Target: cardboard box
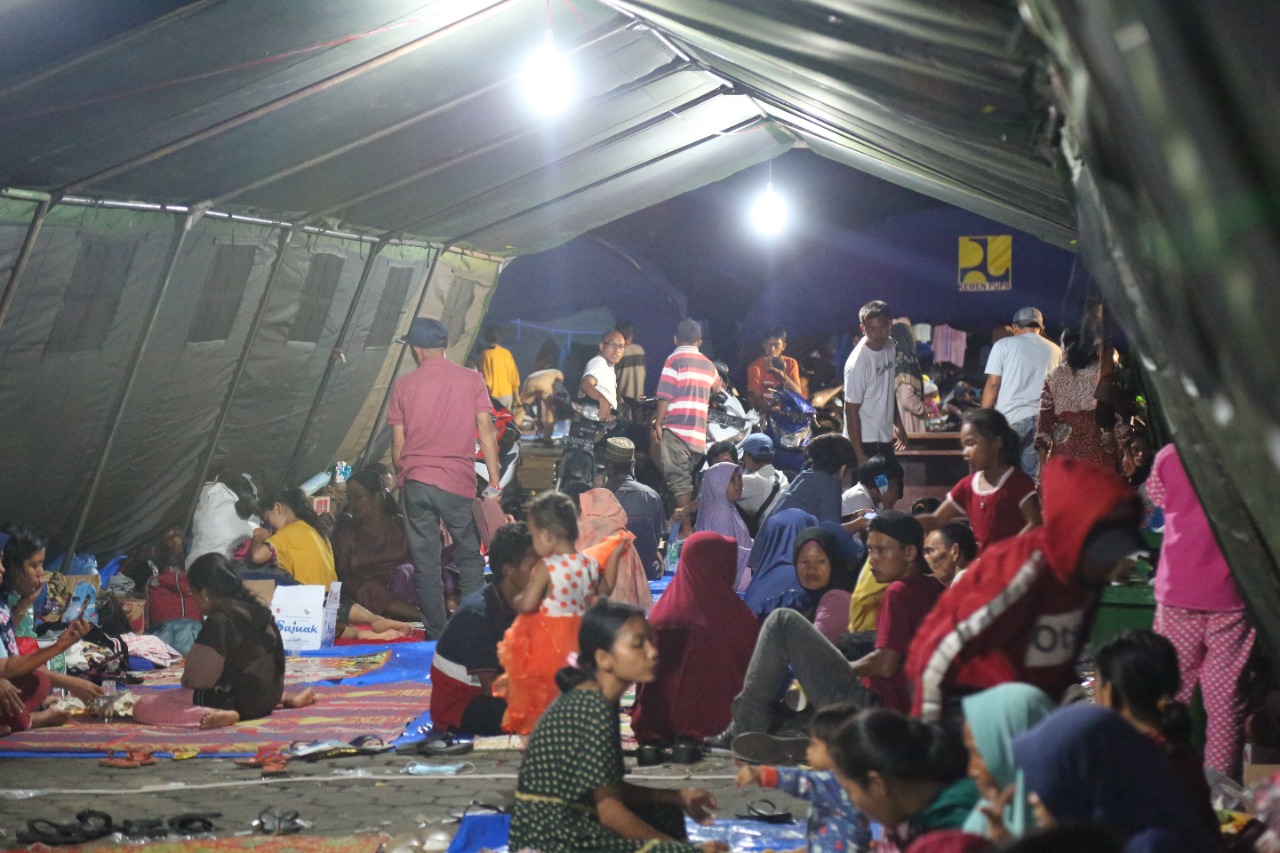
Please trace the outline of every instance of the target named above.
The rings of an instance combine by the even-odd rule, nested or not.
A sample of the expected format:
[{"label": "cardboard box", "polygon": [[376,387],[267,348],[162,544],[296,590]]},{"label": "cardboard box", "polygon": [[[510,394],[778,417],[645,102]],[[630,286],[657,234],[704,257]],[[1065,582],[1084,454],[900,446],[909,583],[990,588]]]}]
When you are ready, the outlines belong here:
[{"label": "cardboard box", "polygon": [[1280,764],[1245,764],[1243,774],[1243,782],[1245,788],[1251,788],[1256,784],[1267,781],[1275,774],[1280,772]]},{"label": "cardboard box", "polygon": [[274,580],[266,579],[260,580],[247,580],[243,581],[243,585],[261,602],[269,608],[271,608],[276,584]]}]

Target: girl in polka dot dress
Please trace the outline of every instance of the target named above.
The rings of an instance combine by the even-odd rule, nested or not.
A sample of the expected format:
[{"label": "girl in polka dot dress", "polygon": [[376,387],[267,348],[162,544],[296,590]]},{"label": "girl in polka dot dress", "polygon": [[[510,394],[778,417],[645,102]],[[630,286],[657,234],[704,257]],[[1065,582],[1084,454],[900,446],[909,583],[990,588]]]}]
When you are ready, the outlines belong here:
[{"label": "girl in polka dot dress", "polygon": [[[503,719],[503,730],[527,736],[542,713],[559,694],[554,674],[567,664],[570,655],[577,652],[579,627],[586,609],[599,597],[606,596],[614,586],[619,558],[630,535],[624,531],[591,549],[594,556],[577,552],[574,544],[578,537],[576,508],[571,498],[555,491],[533,500],[526,517],[535,550],[542,559],[533,570],[529,583],[513,603],[519,614],[498,647],[499,660],[505,671],[505,685],[495,684],[495,692],[505,690],[508,707]],[[595,557],[605,556],[604,569]]]}]

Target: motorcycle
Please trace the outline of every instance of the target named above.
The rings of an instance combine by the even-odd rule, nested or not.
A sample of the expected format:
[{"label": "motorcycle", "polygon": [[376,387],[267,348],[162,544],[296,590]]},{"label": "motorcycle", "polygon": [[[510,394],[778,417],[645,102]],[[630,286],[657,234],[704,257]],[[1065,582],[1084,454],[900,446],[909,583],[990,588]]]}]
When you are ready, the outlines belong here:
[{"label": "motorcycle", "polygon": [[[514,421],[512,412],[495,399],[491,398],[493,410],[492,415],[495,437],[498,448],[500,476],[498,486],[505,491],[515,480],[520,454],[520,432]],[[477,450],[474,465],[477,481],[477,497],[489,486],[487,466],[477,440]]]},{"label": "motorcycle", "polygon": [[773,441],[775,450],[774,465],[792,477],[804,468],[806,449],[813,437],[817,413],[814,407],[800,395],[790,390],[773,389],[768,392],[772,407],[764,413],[763,430]]},{"label": "motorcycle", "polygon": [[710,398],[707,415],[707,437],[708,445],[724,441],[740,444],[760,423],[760,417],[754,409],[749,409],[730,381],[727,365],[720,361],[714,362],[724,388]]}]

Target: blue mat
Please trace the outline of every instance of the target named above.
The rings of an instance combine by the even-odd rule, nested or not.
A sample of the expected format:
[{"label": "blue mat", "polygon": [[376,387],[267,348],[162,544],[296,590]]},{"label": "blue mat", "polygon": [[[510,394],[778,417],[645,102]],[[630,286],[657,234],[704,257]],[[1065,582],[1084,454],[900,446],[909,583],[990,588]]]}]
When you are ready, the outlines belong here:
[{"label": "blue mat", "polygon": [[[805,826],[803,822],[788,824],[770,824],[758,821],[740,820],[719,820],[711,826],[702,826],[686,818],[686,829],[689,841],[694,844],[712,840],[723,841],[734,851],[791,850],[806,847]],[[478,853],[483,850],[501,853],[508,850],[507,843],[511,817],[507,815],[468,815],[463,819],[447,853]]]}]

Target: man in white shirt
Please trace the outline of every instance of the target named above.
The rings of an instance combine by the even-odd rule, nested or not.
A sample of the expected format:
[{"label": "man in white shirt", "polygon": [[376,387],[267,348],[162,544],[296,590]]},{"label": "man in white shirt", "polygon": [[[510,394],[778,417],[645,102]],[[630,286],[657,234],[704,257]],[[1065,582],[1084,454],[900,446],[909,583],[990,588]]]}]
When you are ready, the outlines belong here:
[{"label": "man in white shirt", "polygon": [[787,476],[773,467],[774,447],[771,437],[762,433],[751,433],[742,444],[742,463],[744,470],[742,477],[742,496],[736,503],[747,517],[749,526],[754,522],[756,530],[768,515],[773,505],[789,485]]},{"label": "man in white shirt", "polygon": [[893,458],[896,444],[905,449],[906,436],[896,404],[895,383],[895,349],[890,340],[892,317],[889,306],[884,301],[872,301],[863,306],[858,314],[863,335],[846,362],[844,370],[845,418],[844,434],[853,444],[858,464],[865,464],[870,457],[878,455]]},{"label": "man in white shirt", "polygon": [[996,342],[992,348],[985,370],[987,376],[982,398],[982,408],[994,408],[1004,416],[1021,440],[1020,467],[1035,480],[1038,476],[1039,460],[1034,441],[1042,391],[1047,374],[1058,367],[1063,356],[1060,347],[1042,336],[1043,316],[1037,308],[1025,307],[1016,312],[1013,319],[1013,334]]},{"label": "man in white shirt", "polygon": [[608,421],[618,406],[617,381],[615,367],[621,358],[626,345],[623,335],[614,329],[605,332],[599,344],[599,354],[588,361],[580,385],[580,393],[599,404],[599,421]]}]

